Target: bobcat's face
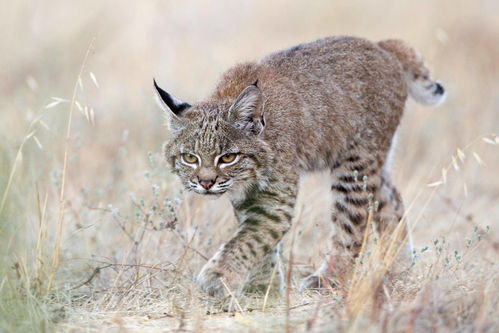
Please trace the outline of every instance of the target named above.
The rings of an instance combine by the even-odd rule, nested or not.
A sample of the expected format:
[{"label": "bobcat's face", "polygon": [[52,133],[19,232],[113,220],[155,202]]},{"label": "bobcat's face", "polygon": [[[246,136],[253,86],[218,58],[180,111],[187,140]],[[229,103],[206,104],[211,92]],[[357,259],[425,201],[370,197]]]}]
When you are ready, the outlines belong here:
[{"label": "bobcat's face", "polygon": [[165,153],[173,168],[183,183],[186,189],[200,194],[213,195],[220,195],[234,188],[245,187],[255,182],[259,167],[266,163],[266,151],[258,147],[265,144],[257,139],[248,136],[225,120],[219,115],[203,115],[198,109],[189,111],[200,119],[192,119],[170,142],[165,145]]},{"label": "bobcat's face", "polygon": [[[254,93],[257,97],[261,94],[257,86],[249,86],[233,104],[229,102],[222,105],[216,104],[205,104],[192,106],[185,104],[182,110],[172,115],[169,125],[172,138],[165,145],[164,149],[165,155],[175,173],[179,176],[186,189],[204,195],[219,196],[229,191],[237,192],[242,191],[255,184],[262,181],[265,170],[271,156],[268,146],[260,137],[264,125],[263,114],[260,119],[253,116],[257,106]],[[167,98],[160,94],[160,98],[166,103]],[[173,112],[175,108],[167,104]]]}]

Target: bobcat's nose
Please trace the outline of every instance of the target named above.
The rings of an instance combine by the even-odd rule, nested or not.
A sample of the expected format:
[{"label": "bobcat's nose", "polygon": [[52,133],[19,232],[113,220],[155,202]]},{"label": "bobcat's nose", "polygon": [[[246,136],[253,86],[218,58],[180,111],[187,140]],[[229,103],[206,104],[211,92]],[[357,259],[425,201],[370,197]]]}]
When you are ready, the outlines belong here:
[{"label": "bobcat's nose", "polygon": [[200,178],[199,183],[200,185],[207,190],[209,190],[215,183],[215,179],[201,180]]}]

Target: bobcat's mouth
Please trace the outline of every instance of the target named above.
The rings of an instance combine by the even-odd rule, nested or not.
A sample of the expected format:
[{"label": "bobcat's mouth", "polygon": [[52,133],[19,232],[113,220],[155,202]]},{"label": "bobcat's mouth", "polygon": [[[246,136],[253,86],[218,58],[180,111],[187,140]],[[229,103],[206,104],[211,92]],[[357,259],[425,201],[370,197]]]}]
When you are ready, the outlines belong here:
[{"label": "bobcat's mouth", "polygon": [[200,188],[200,186],[193,188],[187,188],[200,195],[209,196],[220,196],[226,192],[227,192],[227,189],[208,189]]},{"label": "bobcat's mouth", "polygon": [[215,192],[211,191],[200,191],[194,190],[193,192],[200,196],[201,196],[208,199],[217,199],[223,195],[226,191],[219,191]]}]

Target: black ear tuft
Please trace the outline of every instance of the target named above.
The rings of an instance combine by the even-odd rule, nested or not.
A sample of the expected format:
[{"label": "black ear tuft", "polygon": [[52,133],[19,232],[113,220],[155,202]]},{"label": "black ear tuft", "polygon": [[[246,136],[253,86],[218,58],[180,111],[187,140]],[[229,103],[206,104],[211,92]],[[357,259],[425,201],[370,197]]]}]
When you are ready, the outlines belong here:
[{"label": "black ear tuft", "polygon": [[158,86],[154,78],[153,80],[153,84],[163,105],[167,106],[175,115],[179,116],[182,111],[190,107],[191,105],[180,100],[174,97]]}]

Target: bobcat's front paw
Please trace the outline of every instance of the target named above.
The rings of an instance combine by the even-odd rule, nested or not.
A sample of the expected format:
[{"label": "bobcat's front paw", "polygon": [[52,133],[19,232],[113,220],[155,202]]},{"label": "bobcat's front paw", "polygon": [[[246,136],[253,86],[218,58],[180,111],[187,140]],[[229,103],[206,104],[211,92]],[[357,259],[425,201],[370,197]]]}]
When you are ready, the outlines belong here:
[{"label": "bobcat's front paw", "polygon": [[227,266],[220,266],[215,264],[210,261],[203,268],[197,277],[197,282],[201,289],[212,296],[224,296],[228,294],[227,287],[233,293],[238,293],[243,284],[244,277],[233,269]]}]

